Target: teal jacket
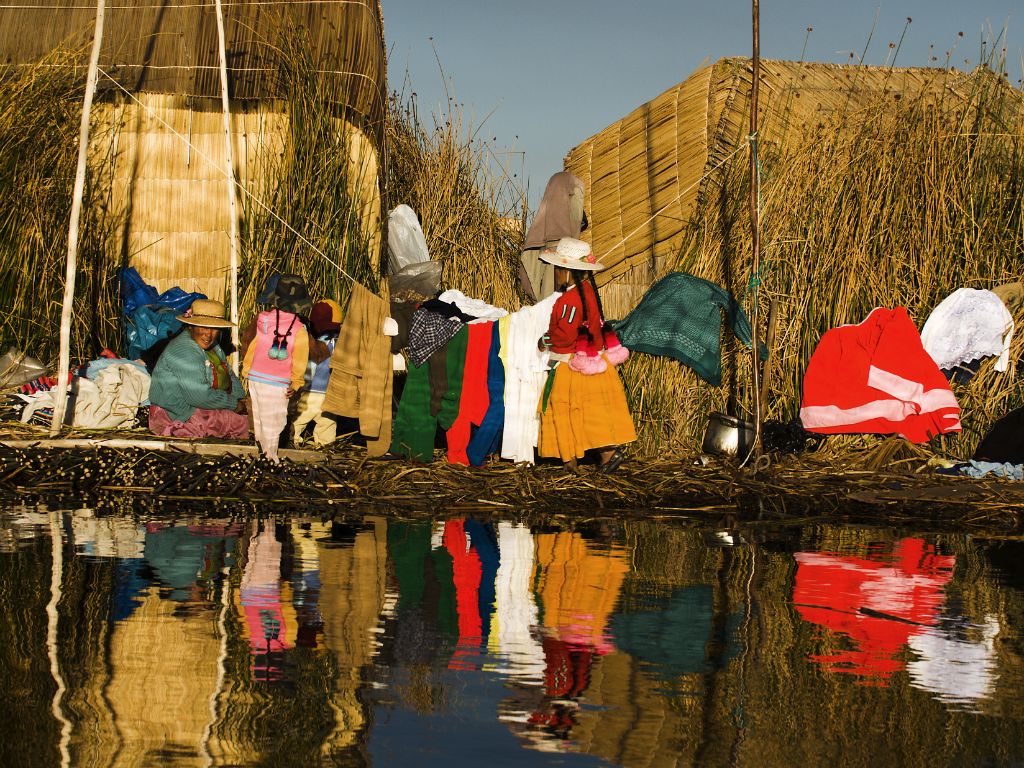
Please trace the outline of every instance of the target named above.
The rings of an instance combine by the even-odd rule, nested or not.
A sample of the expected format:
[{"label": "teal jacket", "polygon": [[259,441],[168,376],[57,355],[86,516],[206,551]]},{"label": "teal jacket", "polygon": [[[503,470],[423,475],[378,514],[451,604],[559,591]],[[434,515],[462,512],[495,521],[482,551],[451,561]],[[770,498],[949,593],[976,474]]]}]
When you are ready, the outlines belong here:
[{"label": "teal jacket", "polygon": [[[231,392],[213,389],[213,375],[206,353],[190,336],[187,327],[178,336],[171,340],[159,358],[151,377],[150,402],[166,410],[172,419],[183,422],[191,418],[196,408],[215,410],[234,409],[238,400],[245,395],[241,382],[228,367],[231,383]],[[221,360],[226,359],[219,346],[213,346],[214,351]]]}]

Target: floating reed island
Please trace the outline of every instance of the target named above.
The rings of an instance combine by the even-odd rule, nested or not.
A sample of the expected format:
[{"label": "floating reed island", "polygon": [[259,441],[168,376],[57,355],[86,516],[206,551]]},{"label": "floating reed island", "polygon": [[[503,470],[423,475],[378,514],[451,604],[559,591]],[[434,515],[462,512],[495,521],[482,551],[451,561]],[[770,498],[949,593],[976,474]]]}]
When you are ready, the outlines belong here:
[{"label": "floating reed island", "polygon": [[[763,61],[760,145],[764,268],[758,277],[750,274],[745,131],[751,64],[745,59],[722,59],[570,151],[565,166],[586,181],[589,237],[610,268],[601,275],[609,315],[624,316],[656,278],[679,268],[732,290],[748,310],[754,297],[777,306],[778,327],[767,372],[767,417],[788,423],[798,412],[803,371],[820,336],[835,325],[859,321],[876,305],[905,305],[919,325],[940,299],[961,286],[987,287],[1017,279],[1024,252],[1024,100],[996,60],[974,70],[878,68]],[[431,256],[443,264],[443,284],[514,311],[523,301],[516,281],[517,259],[529,214],[522,187],[494,164],[491,151],[454,104],[447,115],[421,116],[414,100],[395,94],[380,103],[381,88],[350,93],[351,79],[325,81],[315,75],[322,46],[284,24],[259,60],[272,88],[237,106],[241,199],[240,317],[246,322],[268,274],[290,270],[305,275],[313,294],[346,297],[350,276],[383,292],[380,212],[401,201],[419,211]],[[384,486],[409,477],[458,489],[462,478],[494,477],[494,499],[505,504],[537,503],[549,491],[590,505],[593,487],[648,509],[674,496],[735,502],[736,475],[692,466],[709,411],[750,416],[750,354],[730,340],[725,342],[722,387],[711,387],[673,360],[636,354],[621,369],[638,432],[621,478],[587,477],[588,489],[576,491],[577,478],[552,469],[490,464],[484,473],[445,466],[366,462],[356,446],[332,454],[328,466],[354,487],[352,497],[396,496]],[[0,302],[11,309],[0,322],[0,348],[12,343],[47,361],[54,361],[74,160],[72,127],[83,89],[78,53],[56,51],[34,65],[9,66],[0,72],[0,238]],[[209,93],[141,97],[110,85],[94,131],[71,358],[84,361],[104,347],[122,348],[113,269],[154,257],[156,245],[131,237],[146,230],[134,219],[159,205],[127,193],[144,189],[146,131],[163,132],[156,144],[176,147],[178,159],[198,168],[201,160],[151,116],[154,110],[173,125],[213,126]],[[988,361],[967,385],[955,385],[965,432],[933,441],[928,453],[966,459],[994,419],[1024,402],[1019,366],[1024,340],[1015,334],[1010,372],[999,374]],[[884,442],[875,437],[832,437],[821,452],[776,464],[825,479],[818,467],[852,466]],[[180,265],[154,268],[161,289],[174,282],[224,296],[227,279],[222,270],[190,285]],[[259,502],[276,495],[256,484],[255,468],[235,496]],[[743,481],[758,500],[785,495],[760,480],[761,471]],[[944,482],[921,472],[899,482],[909,487]],[[46,462],[19,471],[23,480],[45,478]],[[158,488],[164,480],[118,480],[125,487]],[[25,493],[30,484],[5,480],[4,492]],[[813,487],[838,503],[842,493],[826,485]],[[135,177],[123,177],[126,159],[134,158]],[[99,492],[91,481],[68,492]],[[875,485],[891,482],[880,465]],[[222,241],[227,225],[209,222]],[[224,205],[209,191],[207,207]],[[212,178],[192,180],[212,189]],[[209,491],[201,481],[189,493]]]}]

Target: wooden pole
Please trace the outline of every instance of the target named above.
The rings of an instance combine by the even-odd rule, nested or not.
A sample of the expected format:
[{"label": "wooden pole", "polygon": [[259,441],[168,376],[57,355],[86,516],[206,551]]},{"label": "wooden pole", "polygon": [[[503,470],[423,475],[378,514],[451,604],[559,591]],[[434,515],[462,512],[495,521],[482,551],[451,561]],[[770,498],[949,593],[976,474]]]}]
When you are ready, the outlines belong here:
[{"label": "wooden pole", "polygon": [[750,107],[750,146],[749,159],[750,191],[749,204],[752,244],[752,269],[753,303],[751,314],[752,338],[752,382],[753,386],[755,435],[750,454],[757,457],[761,452],[763,414],[762,410],[760,376],[760,348],[759,331],[760,247],[759,209],[758,138],[758,100],[760,75],[759,46],[759,0],[752,0],[752,77]]},{"label": "wooden pole", "polygon": [[90,120],[92,104],[98,78],[98,65],[102,41],[105,7],[105,0],[97,0],[94,38],[87,75],[79,135],[78,156],[70,216],[65,279],[60,328],[60,345],[56,395],[50,429],[50,435],[58,435],[63,425],[66,408],[70,362],[70,334],[76,278],[80,219],[87,166]]},{"label": "wooden pole", "polygon": [[[238,290],[239,242],[238,223],[233,154],[233,146],[229,102],[224,19],[221,0],[215,0],[219,48],[222,109],[225,139],[230,220],[229,226],[230,246],[230,318],[233,324],[232,331],[232,340],[236,350],[239,344],[238,317]],[[240,369],[237,350],[231,356],[231,363],[236,375]]]}]

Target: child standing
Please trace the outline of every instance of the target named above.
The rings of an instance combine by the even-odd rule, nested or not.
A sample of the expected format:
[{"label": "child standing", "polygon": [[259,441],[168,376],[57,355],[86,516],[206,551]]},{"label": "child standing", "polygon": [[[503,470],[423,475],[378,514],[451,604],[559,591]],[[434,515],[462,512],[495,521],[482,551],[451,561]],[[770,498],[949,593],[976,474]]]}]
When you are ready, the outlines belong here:
[{"label": "child standing", "polygon": [[302,393],[299,400],[296,418],[293,427],[293,444],[297,447],[303,443],[303,431],[312,420],[314,424],[313,441],[317,448],[333,443],[336,438],[336,423],[334,419],[323,413],[323,404],[330,375],[330,361],[339,333],[342,316],[341,306],[333,300],[324,300],[314,304],[310,316],[310,328],[315,339],[326,348],[326,355],[322,361],[318,363],[310,359],[306,374],[307,387]]},{"label": "child standing", "polygon": [[299,316],[293,312],[275,306],[260,313],[254,323],[255,336],[246,348],[241,376],[246,380],[252,405],[253,427],[257,441],[265,455],[273,462],[278,462],[278,449],[280,436],[287,423],[288,405],[290,397],[302,388],[309,354],[308,334]]}]

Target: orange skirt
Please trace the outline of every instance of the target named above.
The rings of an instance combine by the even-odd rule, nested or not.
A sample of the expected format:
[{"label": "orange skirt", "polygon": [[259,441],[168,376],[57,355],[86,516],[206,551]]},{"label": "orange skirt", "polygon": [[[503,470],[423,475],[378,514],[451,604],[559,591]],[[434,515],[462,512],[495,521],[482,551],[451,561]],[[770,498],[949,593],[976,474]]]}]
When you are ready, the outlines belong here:
[{"label": "orange skirt", "polygon": [[547,407],[542,411],[538,450],[541,457],[559,457],[563,461],[582,458],[587,450],[615,446],[634,441],[636,437],[634,425],[629,412],[623,387],[615,367],[611,365],[603,373],[592,375],[583,374],[569,368],[566,363],[557,365]]}]

